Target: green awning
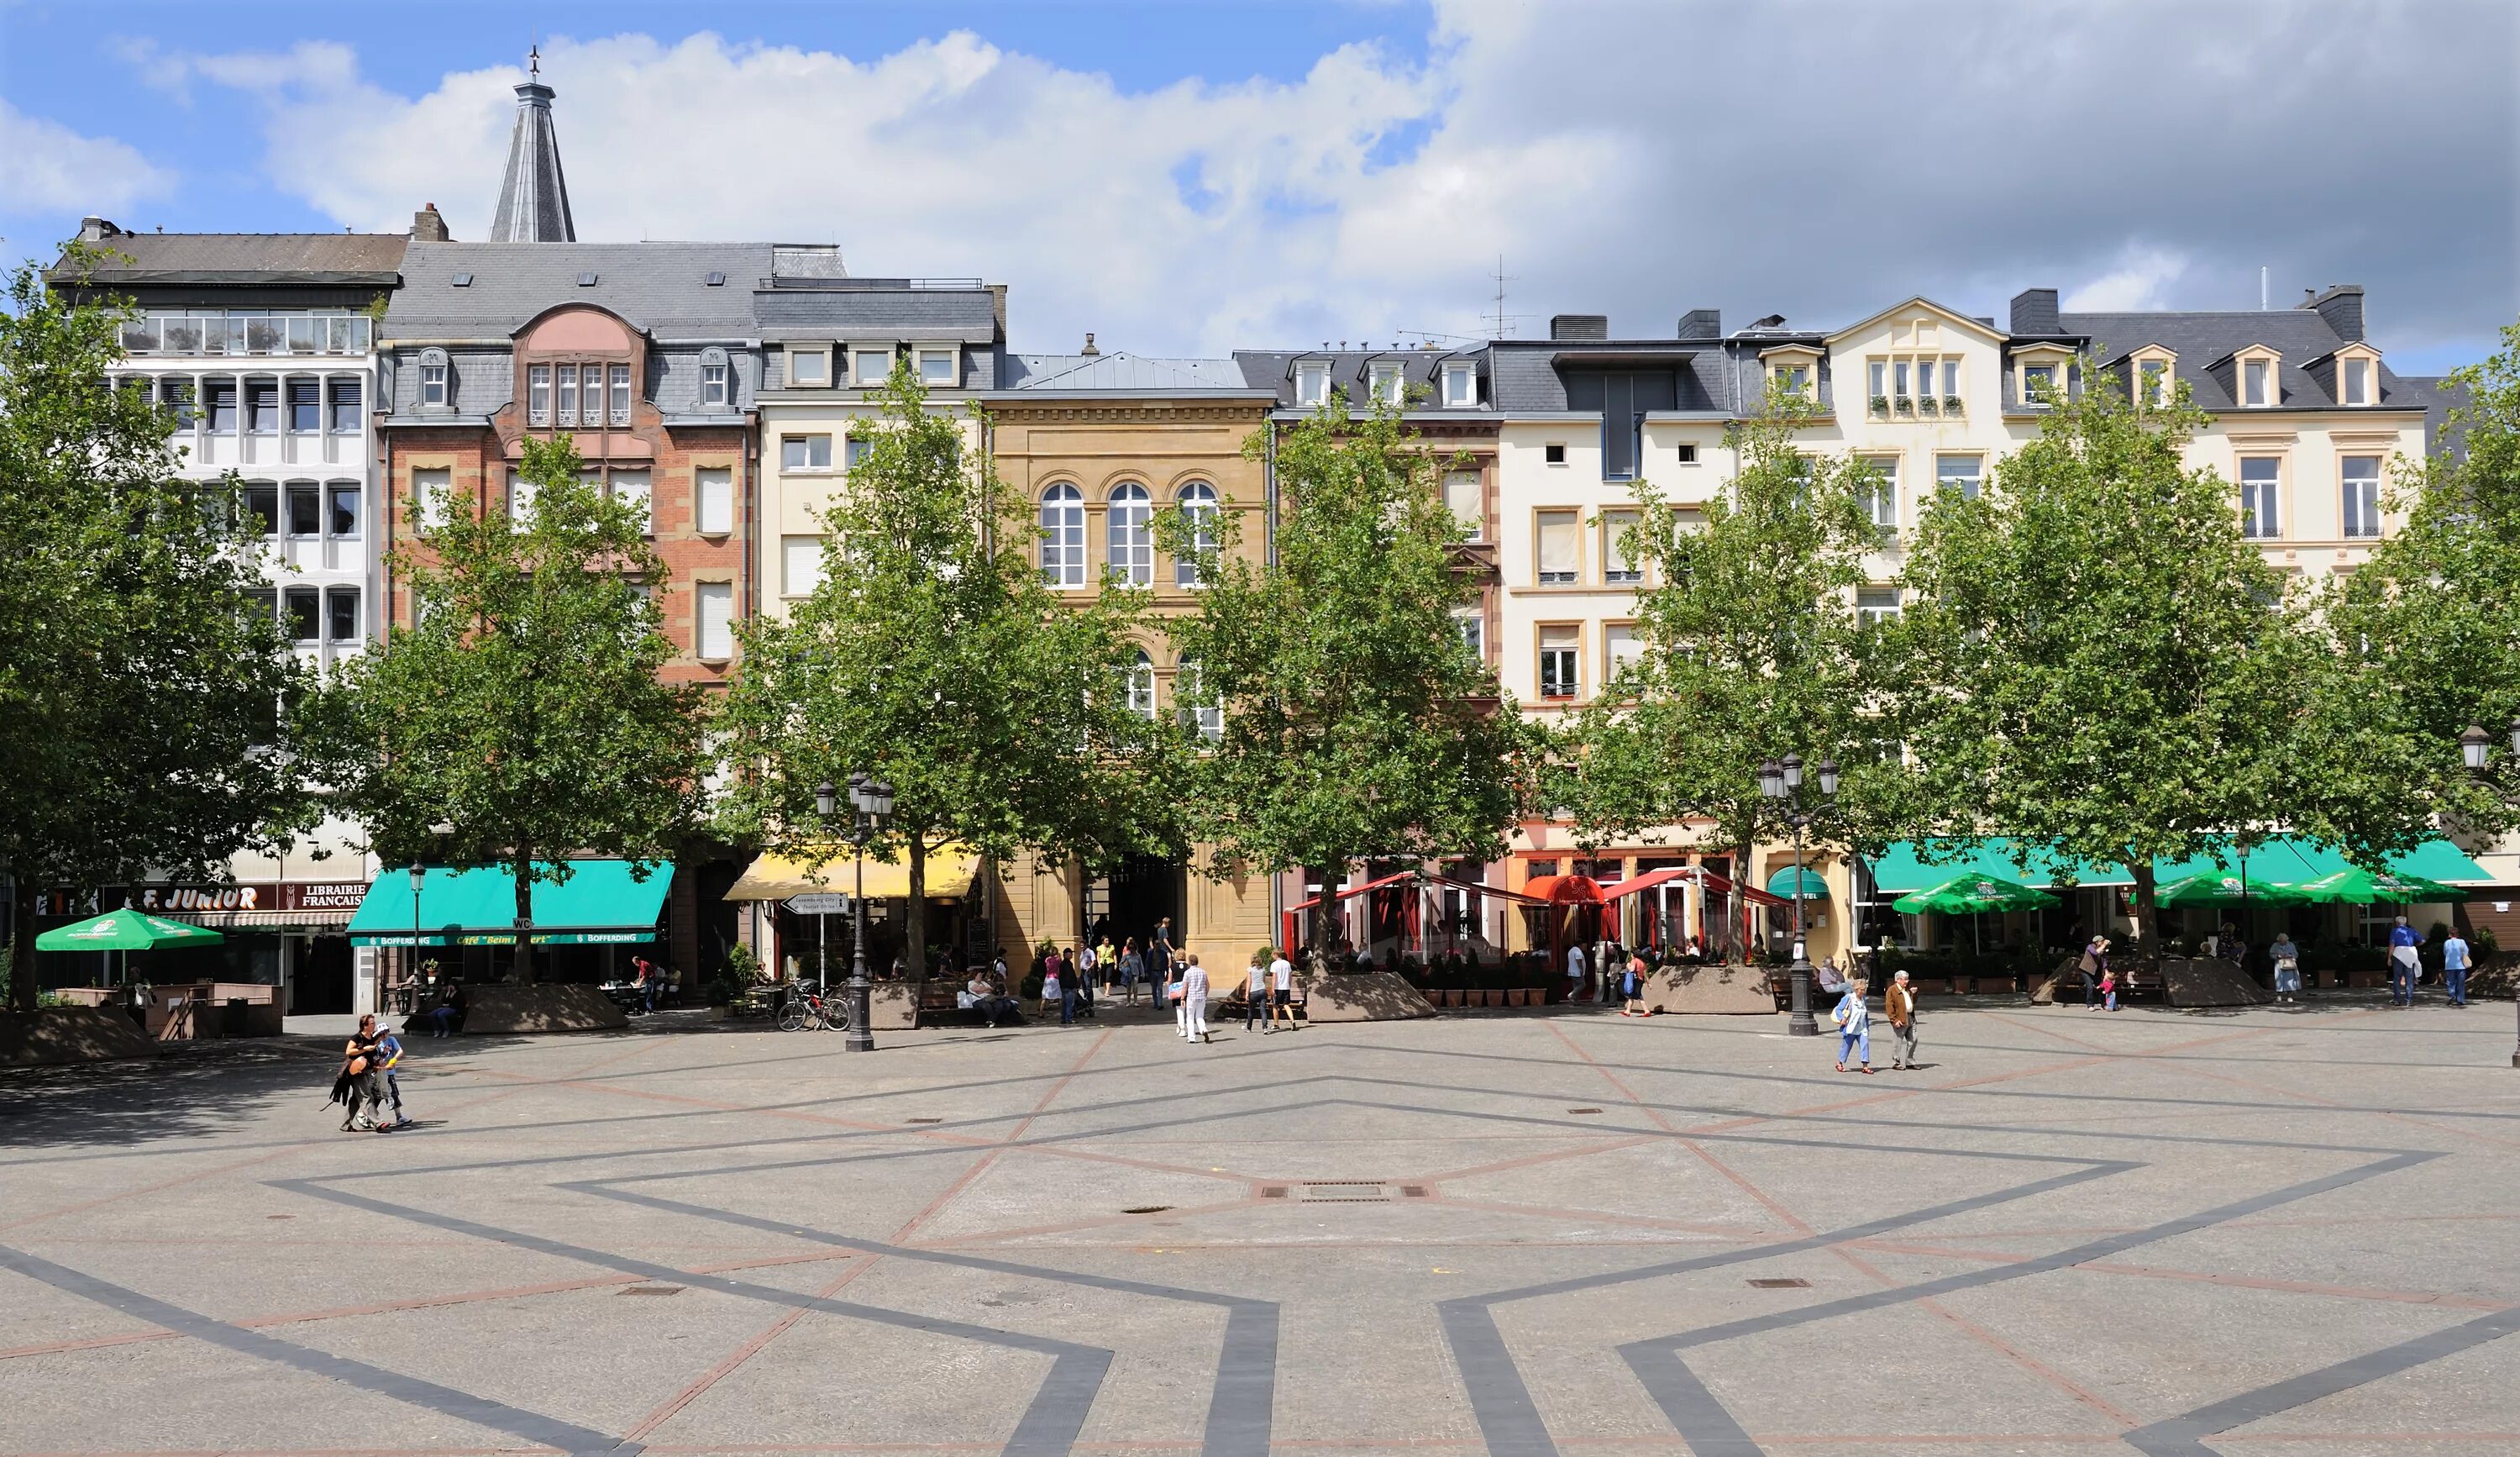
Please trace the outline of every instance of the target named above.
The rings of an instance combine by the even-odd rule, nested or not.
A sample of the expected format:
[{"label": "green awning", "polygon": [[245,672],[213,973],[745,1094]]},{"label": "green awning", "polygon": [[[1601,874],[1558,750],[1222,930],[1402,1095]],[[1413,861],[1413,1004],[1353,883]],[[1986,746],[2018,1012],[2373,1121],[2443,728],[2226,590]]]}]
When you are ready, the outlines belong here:
[{"label": "green awning", "polygon": [[[428,868],[416,908],[407,868],[395,867],[379,874],[347,927],[353,945],[381,946],[511,944],[515,937],[515,881],[507,867]],[[669,863],[637,864],[616,858],[568,861],[569,877],[563,883],[537,879],[532,888],[532,940],[538,944],[628,944],[653,940],[675,868]]]},{"label": "green awning", "polygon": [[126,907],[75,924],[41,933],[36,939],[37,950],[73,952],[84,951],[149,949],[169,945],[217,945],[225,942],[222,933],[186,923],[175,922]]},{"label": "green awning", "polygon": [[[1819,872],[1808,868],[1802,868],[1799,872],[1801,883],[1801,897],[1806,900],[1826,899],[1829,893],[1825,880]],[[1794,898],[1797,874],[1797,867],[1788,866],[1773,874],[1767,888],[1770,893],[1787,899]]]},{"label": "green awning", "polygon": [[[2125,887],[2134,884],[2130,875],[2117,864],[2081,861],[2021,848],[2008,839],[1991,838],[1955,856],[1927,860],[1928,846],[1955,844],[1951,842],[1895,842],[1871,867],[1878,891],[1892,895],[1927,888],[1964,872],[1992,876],[2033,887],[2057,887],[2069,880],[2086,887]],[[2296,886],[2354,867],[2342,852],[2297,837],[2275,837],[2241,850],[2154,861],[2157,886],[2216,870],[2245,871],[2250,882]],[[2408,851],[2383,857],[2381,869],[2448,884],[2491,884],[2491,876],[2448,840],[2435,837]]]}]

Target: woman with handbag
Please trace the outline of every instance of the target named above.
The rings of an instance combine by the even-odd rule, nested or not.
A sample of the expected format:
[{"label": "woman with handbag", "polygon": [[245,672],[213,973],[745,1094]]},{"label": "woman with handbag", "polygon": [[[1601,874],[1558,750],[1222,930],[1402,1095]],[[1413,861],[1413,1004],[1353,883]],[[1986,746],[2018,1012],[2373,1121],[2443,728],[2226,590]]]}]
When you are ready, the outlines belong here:
[{"label": "woman with handbag", "polygon": [[1866,1004],[1864,987],[1859,983],[1850,984],[1831,1015],[1832,1022],[1840,1028],[1841,1044],[1835,1070],[1840,1072],[1847,1071],[1847,1060],[1850,1054],[1858,1056],[1863,1073],[1870,1075],[1868,1040],[1868,1012]]}]

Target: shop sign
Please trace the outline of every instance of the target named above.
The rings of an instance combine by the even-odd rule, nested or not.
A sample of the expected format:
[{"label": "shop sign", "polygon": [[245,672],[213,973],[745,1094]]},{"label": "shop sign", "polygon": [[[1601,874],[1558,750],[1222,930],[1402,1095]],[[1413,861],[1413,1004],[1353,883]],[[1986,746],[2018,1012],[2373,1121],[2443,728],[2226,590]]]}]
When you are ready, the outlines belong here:
[{"label": "shop sign", "polygon": [[355,912],[361,904],[369,888],[367,883],[359,880],[316,883],[284,883],[278,888],[280,894],[279,909],[298,911]]}]

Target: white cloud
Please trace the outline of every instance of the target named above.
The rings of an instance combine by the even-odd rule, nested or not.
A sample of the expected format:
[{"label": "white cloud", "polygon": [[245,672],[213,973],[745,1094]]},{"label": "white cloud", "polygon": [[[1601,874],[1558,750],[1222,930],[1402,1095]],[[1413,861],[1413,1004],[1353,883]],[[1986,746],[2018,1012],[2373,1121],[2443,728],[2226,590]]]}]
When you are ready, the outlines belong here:
[{"label": "white cloud", "polygon": [[[1017,345],[1066,349],[1094,329],[1104,346],[1162,352],[1481,331],[1502,253],[1524,333],[1550,312],[1609,312],[1620,333],[1660,335],[1692,306],[1837,324],[1916,293],[1996,317],[2018,289],[2062,285],[2082,306],[2254,307],[2261,262],[2285,294],[2350,279],[2372,289],[2373,316],[2411,342],[2470,335],[2520,308],[2512,203],[2514,80],[2485,37],[2520,35],[2510,8],[2452,0],[2460,25],[2414,8],[2227,10],[2149,0],[2096,8],[1561,6],[1439,0],[1423,63],[1361,45],[1327,53],[1300,78],[1127,89],[960,31],[867,59],[697,34],[673,41],[633,34],[548,43],[545,64],[580,236],[839,241],[860,273],[980,276],[1010,284]],[[394,229],[434,201],[460,237],[483,235],[505,158],[518,68],[453,72],[417,97],[379,87],[343,46],[311,43],[281,53],[150,59],[160,84],[229,87],[259,109],[273,184],[348,226]]]},{"label": "white cloud", "polygon": [[2179,252],[2149,248],[2131,248],[2116,268],[2064,293],[2060,306],[2068,312],[2118,312],[2156,309],[2168,306],[2171,287],[2187,271],[2188,259]]},{"label": "white cloud", "polygon": [[0,99],[0,200],[10,212],[49,213],[118,210],[142,200],[162,197],[170,193],[174,177],[128,145],[112,138],[85,136],[50,119],[27,115]]}]

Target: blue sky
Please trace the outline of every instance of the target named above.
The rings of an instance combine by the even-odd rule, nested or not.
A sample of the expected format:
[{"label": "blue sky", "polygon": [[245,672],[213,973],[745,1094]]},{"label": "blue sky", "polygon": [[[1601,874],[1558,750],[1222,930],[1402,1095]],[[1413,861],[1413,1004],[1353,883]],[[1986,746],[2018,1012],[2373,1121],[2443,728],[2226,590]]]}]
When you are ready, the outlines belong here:
[{"label": "blue sky", "polygon": [[2279,307],[2335,281],[2365,284],[2375,338],[2402,372],[2426,373],[2476,358],[2520,309],[2514,8],[2479,0],[2255,5],[2129,0],[2101,6],[1639,3],[1617,0],[1274,3],[544,4],[0,0],[0,228],[11,255],[43,255],[90,210],[136,228],[261,231],[398,228],[426,201],[473,238],[486,224],[528,27],[542,33],[580,236],[838,240],[858,273],[980,275],[1011,285],[1017,345],[1068,349],[1091,328],[1105,345],[1160,353],[1485,331],[1501,255],[1512,332],[1538,332],[1551,312],[1608,312],[1620,334],[1661,336],[1690,307],[1842,324],[1913,294],[1999,317],[2012,292],[2050,285],[2088,307],[2254,307],[2263,264]]}]

